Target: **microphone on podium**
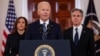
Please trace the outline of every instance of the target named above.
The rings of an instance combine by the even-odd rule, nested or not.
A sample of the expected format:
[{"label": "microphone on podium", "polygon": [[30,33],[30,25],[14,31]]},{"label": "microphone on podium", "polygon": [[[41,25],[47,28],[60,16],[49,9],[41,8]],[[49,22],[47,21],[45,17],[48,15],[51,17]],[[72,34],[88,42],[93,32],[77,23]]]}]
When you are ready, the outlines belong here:
[{"label": "microphone on podium", "polygon": [[49,32],[50,34],[51,28],[54,26],[52,25],[47,25],[47,27],[46,32],[43,32],[43,25],[41,23],[39,30],[41,34],[42,38],[42,40],[46,40],[48,36]]}]

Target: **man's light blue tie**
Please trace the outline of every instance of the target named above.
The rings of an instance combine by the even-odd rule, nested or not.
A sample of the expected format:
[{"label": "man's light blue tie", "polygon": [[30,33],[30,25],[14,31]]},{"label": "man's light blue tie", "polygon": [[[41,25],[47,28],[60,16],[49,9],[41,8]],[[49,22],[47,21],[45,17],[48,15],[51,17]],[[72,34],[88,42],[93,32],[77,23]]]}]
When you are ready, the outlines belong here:
[{"label": "man's light blue tie", "polygon": [[46,31],[46,27],[44,22],[43,24],[43,31],[45,34]]},{"label": "man's light blue tie", "polygon": [[46,40],[47,36],[47,34],[46,30],[47,32],[46,27],[44,22],[43,24],[43,28],[42,39],[45,40]]},{"label": "man's light blue tie", "polygon": [[76,28],[75,31],[76,31],[75,35],[74,40],[76,47],[78,44],[78,28]]}]

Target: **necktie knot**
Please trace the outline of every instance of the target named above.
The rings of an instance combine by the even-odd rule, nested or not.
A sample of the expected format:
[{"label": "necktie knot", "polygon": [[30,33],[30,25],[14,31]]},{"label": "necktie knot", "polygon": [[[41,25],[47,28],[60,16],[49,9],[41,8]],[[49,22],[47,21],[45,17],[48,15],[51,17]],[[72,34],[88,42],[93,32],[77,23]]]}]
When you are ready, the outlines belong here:
[{"label": "necktie knot", "polygon": [[42,24],[45,26],[45,23]]},{"label": "necktie knot", "polygon": [[75,29],[77,33],[78,29],[78,28]]}]

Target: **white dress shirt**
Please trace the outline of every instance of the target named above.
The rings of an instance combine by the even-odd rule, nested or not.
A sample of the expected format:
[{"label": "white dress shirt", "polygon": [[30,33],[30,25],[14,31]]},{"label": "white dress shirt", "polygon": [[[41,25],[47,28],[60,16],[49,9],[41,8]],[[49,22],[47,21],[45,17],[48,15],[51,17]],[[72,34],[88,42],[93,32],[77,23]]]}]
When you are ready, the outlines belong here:
[{"label": "white dress shirt", "polygon": [[73,26],[73,42],[75,38],[74,39],[76,31],[75,29],[77,28],[78,34],[78,38],[79,36],[78,40],[80,40],[81,35],[82,31],[82,27],[83,29],[82,25],[77,26],[79,27]]}]

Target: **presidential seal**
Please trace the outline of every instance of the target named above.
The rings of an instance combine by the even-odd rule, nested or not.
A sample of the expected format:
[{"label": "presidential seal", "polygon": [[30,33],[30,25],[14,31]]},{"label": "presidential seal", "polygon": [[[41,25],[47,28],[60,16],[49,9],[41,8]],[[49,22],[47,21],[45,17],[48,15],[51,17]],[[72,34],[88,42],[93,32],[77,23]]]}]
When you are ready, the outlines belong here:
[{"label": "presidential seal", "polygon": [[41,45],[40,46],[36,48],[34,55],[35,56],[55,56],[55,52],[53,48],[49,45],[45,44]]}]

